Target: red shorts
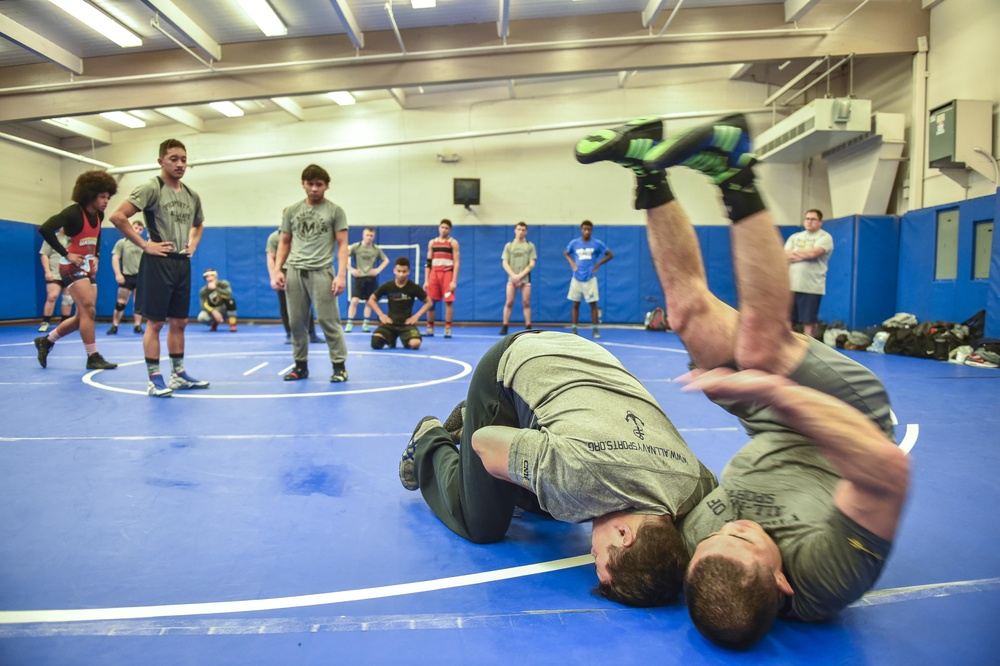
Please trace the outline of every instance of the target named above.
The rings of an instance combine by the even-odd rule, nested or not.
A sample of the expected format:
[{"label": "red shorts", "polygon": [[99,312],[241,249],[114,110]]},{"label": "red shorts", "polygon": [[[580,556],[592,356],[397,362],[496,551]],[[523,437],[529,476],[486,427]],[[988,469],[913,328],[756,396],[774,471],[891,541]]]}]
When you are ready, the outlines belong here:
[{"label": "red shorts", "polygon": [[455,292],[450,290],[450,284],[453,277],[453,271],[436,271],[432,269],[427,276],[427,286],[426,291],[429,298],[433,301],[439,301],[444,300],[447,304],[455,300]]},{"label": "red shorts", "polygon": [[78,280],[88,279],[92,285],[96,283],[96,271],[93,270],[94,261],[89,257],[85,259],[83,268],[74,264],[60,264],[59,269],[61,284],[66,289]]}]

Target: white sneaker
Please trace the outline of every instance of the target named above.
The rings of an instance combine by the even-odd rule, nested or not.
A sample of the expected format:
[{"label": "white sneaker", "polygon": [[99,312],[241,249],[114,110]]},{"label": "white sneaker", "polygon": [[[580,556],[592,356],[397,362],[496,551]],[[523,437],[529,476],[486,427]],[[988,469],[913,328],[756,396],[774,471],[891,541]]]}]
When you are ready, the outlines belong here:
[{"label": "white sneaker", "polygon": [[37,328],[38,332],[43,332],[43,333],[48,331],[50,327],[50,323],[48,322],[44,322]]}]

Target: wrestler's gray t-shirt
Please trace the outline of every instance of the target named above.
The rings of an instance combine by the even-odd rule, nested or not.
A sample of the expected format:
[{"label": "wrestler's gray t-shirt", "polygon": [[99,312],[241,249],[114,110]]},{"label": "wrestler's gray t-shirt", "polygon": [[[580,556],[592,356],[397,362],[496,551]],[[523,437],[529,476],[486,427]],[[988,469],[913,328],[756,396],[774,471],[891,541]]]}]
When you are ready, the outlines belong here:
[{"label": "wrestler's gray t-shirt", "polygon": [[332,267],[336,246],[335,233],[348,229],[346,215],[342,208],[333,202],[325,200],[315,206],[310,206],[307,200],[302,200],[288,207],[285,211],[280,228],[281,232],[292,234],[292,246],[285,265],[297,269],[314,270]]},{"label": "wrestler's gray t-shirt", "polygon": [[891,549],[891,543],[857,524],[833,505],[833,494],[840,477],[832,466],[805,437],[792,432],[767,432],[758,435],[738,452],[723,471],[720,486],[702,500],[680,523],[681,533],[689,552],[693,553],[698,543],[730,521],[744,519],[758,522],[778,545],[782,555],[784,572],[794,590],[782,615],[809,622],[829,619],[873,586]]},{"label": "wrestler's gray t-shirt", "polygon": [[[502,254],[502,259],[507,260],[509,266],[514,273],[519,273],[530,265],[531,261],[537,259],[536,247],[530,241],[518,242],[512,241],[505,244]],[[522,283],[530,283],[530,273],[522,277]]]},{"label": "wrestler's gray t-shirt", "polygon": [[617,511],[630,510],[639,513],[681,517],[718,484],[713,474],[699,462],[646,388],[605,349],[583,338],[550,332],[521,335],[501,356],[497,379],[517,409],[522,429],[513,439],[508,460],[509,478],[536,494],[540,507],[562,522],[582,522]]},{"label": "wrestler's gray t-shirt", "polygon": [[180,190],[176,192],[156,177],[146,183],[136,187],[128,197],[128,201],[142,211],[149,238],[155,242],[172,242],[175,253],[181,253],[187,245],[192,226],[201,226],[204,221],[204,214],[199,195],[182,183]]},{"label": "wrestler's gray t-shirt", "polygon": [[382,249],[377,245],[373,244],[369,246],[360,241],[350,245],[349,250],[349,256],[353,256],[355,260],[355,268],[361,273],[361,277],[369,277],[369,271],[379,263],[385,260],[386,256]]},{"label": "wrestler's gray t-shirt", "polygon": [[269,235],[266,242],[266,253],[275,254],[276,256],[281,234],[281,230],[276,230]]},{"label": "wrestler's gray t-shirt", "polygon": [[139,270],[140,263],[144,254],[143,249],[139,247],[127,239],[123,238],[116,242],[111,253],[120,257],[121,267],[121,271],[123,275],[137,275]]}]

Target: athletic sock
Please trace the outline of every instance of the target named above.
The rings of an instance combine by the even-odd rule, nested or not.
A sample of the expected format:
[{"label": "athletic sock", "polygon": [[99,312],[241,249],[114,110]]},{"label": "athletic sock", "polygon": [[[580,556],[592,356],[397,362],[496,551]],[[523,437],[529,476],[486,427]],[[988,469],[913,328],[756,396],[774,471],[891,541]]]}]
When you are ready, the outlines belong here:
[{"label": "athletic sock", "polygon": [[145,364],[147,368],[147,372],[150,376],[157,375],[161,374],[160,367],[159,359],[155,359],[145,358]]},{"label": "athletic sock", "polygon": [[730,220],[736,223],[766,208],[756,187],[753,171],[751,167],[747,166],[726,181],[720,184],[723,202],[726,207]]},{"label": "athletic sock", "polygon": [[675,198],[667,182],[665,172],[661,171],[644,175],[637,175],[634,208],[638,210],[646,210],[658,207],[670,202]]},{"label": "athletic sock", "polygon": [[172,369],[173,374],[179,374],[184,372],[184,354],[171,354],[169,356],[171,361]]},{"label": "athletic sock", "polygon": [[97,352],[98,350],[96,342],[91,344],[84,344],[86,354],[89,356]]},{"label": "athletic sock", "polygon": [[57,329],[53,329],[52,331],[48,333],[47,338],[53,344],[63,337],[57,332]]}]

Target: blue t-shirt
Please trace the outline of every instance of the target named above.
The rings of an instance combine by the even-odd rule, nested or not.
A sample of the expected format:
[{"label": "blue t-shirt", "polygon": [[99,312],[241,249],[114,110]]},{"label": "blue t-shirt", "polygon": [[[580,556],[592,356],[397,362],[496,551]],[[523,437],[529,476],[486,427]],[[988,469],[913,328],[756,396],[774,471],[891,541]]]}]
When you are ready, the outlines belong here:
[{"label": "blue t-shirt", "polygon": [[575,261],[577,269],[572,276],[576,279],[585,282],[591,279],[594,265],[607,251],[607,247],[603,242],[592,237],[590,241],[584,241],[580,238],[573,239],[567,246],[566,251]]}]

